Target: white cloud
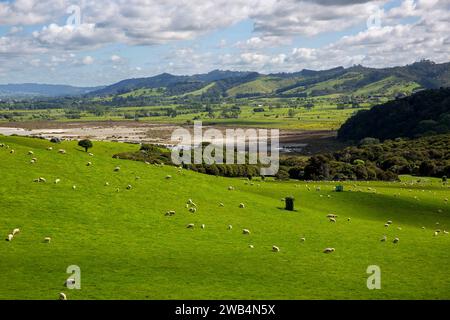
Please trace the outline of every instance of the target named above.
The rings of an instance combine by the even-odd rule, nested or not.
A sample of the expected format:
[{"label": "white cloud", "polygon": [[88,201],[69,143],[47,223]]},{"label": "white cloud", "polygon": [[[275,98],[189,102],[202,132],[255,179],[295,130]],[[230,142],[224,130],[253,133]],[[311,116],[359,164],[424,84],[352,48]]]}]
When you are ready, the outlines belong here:
[{"label": "white cloud", "polygon": [[86,56],[82,59],[82,63],[85,65],[90,65],[94,63],[94,58],[90,56]]}]

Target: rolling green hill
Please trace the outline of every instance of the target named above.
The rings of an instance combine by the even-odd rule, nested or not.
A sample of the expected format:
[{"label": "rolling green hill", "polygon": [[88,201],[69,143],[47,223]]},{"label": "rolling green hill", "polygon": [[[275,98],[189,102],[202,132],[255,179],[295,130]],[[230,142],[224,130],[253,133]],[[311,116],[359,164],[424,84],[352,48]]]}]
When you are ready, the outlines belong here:
[{"label": "rolling green hill", "polygon": [[[45,140],[0,136],[0,173],[0,231],[4,237],[16,227],[21,231],[10,241],[0,241],[0,299],[57,299],[59,292],[65,292],[69,299],[450,299],[450,282],[448,274],[450,236],[442,231],[450,229],[449,188],[436,179],[403,177],[403,182],[344,182],[344,192],[334,192],[335,182],[285,182],[233,179],[210,176],[187,171],[179,171],[177,167],[147,165],[143,163],[111,158],[114,153],[137,150],[137,145],[117,143],[95,142],[90,156],[70,141],[55,145]],[[78,265],[81,270],[81,290],[69,290],[63,285],[68,276],[65,269],[70,265]],[[371,264],[381,267],[382,290],[368,290],[366,270]],[[286,212],[280,199],[292,194],[296,199],[294,212]],[[194,215],[184,207],[188,199],[193,199],[198,209]],[[338,214],[337,223],[331,223],[326,216],[331,213]],[[329,246],[336,249],[329,255],[321,252]],[[167,210],[176,210],[175,216],[165,216]],[[241,234],[244,227],[251,231],[250,235]],[[280,247],[280,252],[272,252],[272,245]],[[39,177],[44,177],[46,182],[32,182]],[[51,237],[51,243],[43,243],[44,237]],[[59,148],[66,149],[66,154],[56,153]],[[190,223],[196,224],[192,230],[185,227]],[[386,242],[379,241],[384,234],[388,237]],[[31,157],[37,157],[36,163],[30,164]],[[384,226],[387,220],[394,222],[388,227]],[[399,243],[393,244],[394,237],[399,237]],[[434,237],[436,228],[442,232]],[[120,171],[114,172],[115,166],[120,166]],[[228,191],[230,185],[236,189]]]}]

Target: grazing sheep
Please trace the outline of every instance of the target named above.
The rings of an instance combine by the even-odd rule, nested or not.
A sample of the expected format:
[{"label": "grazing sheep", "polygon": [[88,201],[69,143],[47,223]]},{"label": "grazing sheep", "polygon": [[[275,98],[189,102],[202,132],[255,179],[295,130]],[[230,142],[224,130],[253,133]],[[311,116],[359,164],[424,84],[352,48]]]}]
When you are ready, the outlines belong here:
[{"label": "grazing sheep", "polygon": [[44,182],[45,184],[46,180],[46,179],[42,177],[39,177],[38,180],[38,182]]},{"label": "grazing sheep", "polygon": [[188,199],[187,204],[189,205],[193,205],[191,206],[197,207],[197,205],[191,200],[193,199]]},{"label": "grazing sheep", "polygon": [[88,153],[89,156],[94,156],[94,154],[92,153]]},{"label": "grazing sheep", "polygon": [[54,149],[52,147],[48,147],[47,149],[48,151],[52,151]]},{"label": "grazing sheep", "polygon": [[60,179],[55,179],[54,183],[57,184],[60,182]]},{"label": "grazing sheep", "polygon": [[321,188],[320,187],[316,187],[316,191],[321,191]]},{"label": "grazing sheep", "polygon": [[45,237],[44,240],[45,243],[50,243],[51,241],[51,237]]},{"label": "grazing sheep", "polygon": [[350,216],[349,218],[346,220],[350,222],[351,220]]},{"label": "grazing sheep", "polygon": [[387,240],[387,236],[385,234],[380,240],[381,242],[385,242]]},{"label": "grazing sheep", "polygon": [[336,219],[334,218],[329,218],[329,221],[335,223],[336,223]]},{"label": "grazing sheep", "polygon": [[395,238],[393,241],[394,245],[395,244],[399,242],[399,238]]},{"label": "grazing sheep", "polygon": [[243,234],[245,235],[249,235],[250,234],[250,230],[246,229],[243,229]]},{"label": "grazing sheep", "polygon": [[10,154],[14,154],[15,150],[13,148],[10,152]]},{"label": "grazing sheep", "polygon": [[105,182],[105,186],[109,186],[109,182]]},{"label": "grazing sheep", "polygon": [[221,207],[224,207],[224,204],[223,203],[219,203],[220,208]]},{"label": "grazing sheep", "polygon": [[389,224],[387,223],[383,226],[388,227],[389,227]]},{"label": "grazing sheep", "polygon": [[116,172],[120,171],[120,166],[118,166],[114,168],[114,172]]},{"label": "grazing sheep", "polygon": [[232,230],[232,225],[228,225],[228,230]]},{"label": "grazing sheep", "polygon": [[126,188],[128,190],[132,189],[132,187],[129,183]]},{"label": "grazing sheep", "polygon": [[387,224],[390,224],[388,225],[392,224],[392,221],[388,220],[390,221],[387,221]]},{"label": "grazing sheep", "polygon": [[172,177],[171,175],[168,175],[164,178],[169,179],[173,178]]},{"label": "grazing sheep", "polygon": [[175,211],[173,210],[169,210],[171,211],[167,211],[165,215],[167,216],[171,216],[175,215]]},{"label": "grazing sheep", "polygon": [[274,245],[272,247],[272,251],[275,252],[279,252],[280,250],[280,248]]},{"label": "grazing sheep", "polygon": [[303,242],[307,241],[306,240],[306,239],[307,238],[303,237],[299,239]]},{"label": "grazing sheep", "polygon": [[192,223],[190,224],[189,225],[188,223],[187,228],[192,228],[190,229],[194,228],[195,225]]},{"label": "grazing sheep", "polygon": [[59,148],[58,153],[62,154],[66,154],[66,150],[62,149],[60,149]]},{"label": "grazing sheep", "polygon": [[92,162],[87,162],[86,166],[91,166],[92,164]]},{"label": "grazing sheep", "polygon": [[196,213],[197,208],[195,207],[190,207],[189,210],[191,213]]},{"label": "grazing sheep", "polygon": [[230,190],[234,190],[234,187],[233,186],[229,186],[228,189],[228,190],[232,191]]},{"label": "grazing sheep", "polygon": [[205,224],[202,224],[201,227],[201,229],[205,229]]},{"label": "grazing sheep", "polygon": [[67,300],[67,298],[66,294],[61,292],[60,294],[59,292],[59,300]]},{"label": "grazing sheep", "polygon": [[32,164],[36,163],[37,160],[34,158],[30,160],[31,165]]},{"label": "grazing sheep", "polygon": [[12,233],[13,237],[14,236],[19,233],[20,233],[20,229],[19,228],[15,228]]},{"label": "grazing sheep", "polygon": [[74,190],[77,188],[76,185],[73,185],[72,188]]},{"label": "grazing sheep", "polygon": [[449,232],[445,230],[442,232],[445,234],[449,234]]},{"label": "grazing sheep", "polygon": [[327,218],[337,218],[338,216],[334,214],[329,214],[328,213]]},{"label": "grazing sheep", "polygon": [[33,155],[35,153],[32,151],[28,151],[28,155]]},{"label": "grazing sheep", "polygon": [[245,208],[245,205],[242,203],[240,203],[239,206],[239,208]]},{"label": "grazing sheep", "polygon": [[6,237],[6,241],[12,241],[13,237],[13,235],[12,234],[8,234],[7,239]]},{"label": "grazing sheep", "polygon": [[438,236],[439,232],[435,231],[434,234],[434,236]]},{"label": "grazing sheep", "polygon": [[326,248],[322,251],[325,253],[331,253],[335,251],[335,248]]},{"label": "grazing sheep", "polygon": [[254,246],[250,244],[248,247],[251,249],[255,248],[254,247]]}]

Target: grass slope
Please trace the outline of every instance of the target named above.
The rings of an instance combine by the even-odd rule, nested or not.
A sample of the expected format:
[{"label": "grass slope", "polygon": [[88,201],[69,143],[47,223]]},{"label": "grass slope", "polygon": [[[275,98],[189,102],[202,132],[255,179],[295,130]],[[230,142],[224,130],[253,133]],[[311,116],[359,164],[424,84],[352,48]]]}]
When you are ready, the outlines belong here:
[{"label": "grass slope", "polygon": [[[334,183],[309,183],[310,192],[304,182],[255,181],[253,185],[242,180],[209,176],[187,171],[179,173],[176,168],[151,166],[138,162],[113,159],[111,155],[118,152],[136,150],[136,145],[95,142],[92,151],[95,155],[90,157],[72,142],[53,145],[54,151],[45,150],[51,143],[45,140],[0,136],[0,143],[8,144],[16,153],[10,154],[8,149],[0,147],[0,234],[5,237],[15,227],[22,229],[12,242],[0,241],[0,299],[56,299],[61,291],[66,292],[69,299],[222,299],[230,298],[279,299],[349,299],[450,299],[450,283],[448,274],[450,235],[433,236],[435,228],[446,229],[450,228],[450,209],[444,199],[450,197],[449,189],[431,178],[418,183],[411,179],[403,183],[345,183],[346,192],[333,193]],[[81,267],[81,290],[69,290],[63,287],[67,267],[73,264]],[[382,290],[368,290],[366,286],[366,268],[370,265],[380,265],[382,274]],[[279,199],[291,194],[295,196],[297,212],[289,212],[279,209],[283,204]],[[188,213],[185,204],[190,197],[198,204],[197,214]],[[330,223],[325,216],[332,212],[339,215],[337,224]],[[336,251],[328,255],[321,252],[326,247],[335,247]],[[47,183],[32,183],[36,177],[46,177]],[[280,253],[270,252],[273,244],[281,247]],[[163,216],[167,210],[176,210],[176,216]],[[251,229],[251,236],[242,235],[242,228]],[[50,245],[41,241],[47,236],[53,237]],[[186,229],[187,223],[196,223],[195,230]],[[65,156],[56,152],[57,148],[67,149]],[[392,227],[384,228],[386,220],[393,220]],[[388,242],[379,242],[383,234],[387,234]],[[392,243],[393,237],[401,238],[397,246]],[[120,172],[112,172],[116,165],[122,166]],[[37,163],[30,164],[30,157],[37,157]],[[235,186],[236,190],[228,191],[229,184]],[[58,185],[52,182],[57,178],[62,179]],[[227,224],[233,224],[233,230],[227,230]],[[237,208],[242,201],[247,208]],[[128,184],[134,185],[131,190],[125,190]],[[28,150],[34,151],[34,156],[27,155]],[[321,191],[314,191],[316,185],[321,187]],[[198,228],[203,222],[207,229]],[[173,179],[164,179],[169,173]],[[299,242],[304,235],[306,242]]]}]

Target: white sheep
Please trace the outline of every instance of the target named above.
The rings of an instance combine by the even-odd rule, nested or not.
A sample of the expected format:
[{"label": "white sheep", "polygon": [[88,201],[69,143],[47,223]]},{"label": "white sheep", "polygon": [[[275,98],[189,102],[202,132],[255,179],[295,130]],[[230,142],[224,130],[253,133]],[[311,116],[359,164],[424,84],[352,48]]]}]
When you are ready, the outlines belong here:
[{"label": "white sheep", "polygon": [[7,239],[6,237],[6,241],[12,241],[13,237],[15,237],[11,234],[8,234]]},{"label": "white sheep", "polygon": [[15,150],[13,148],[10,152],[10,154],[14,154],[15,152]]},{"label": "white sheep", "polygon": [[219,203],[220,208],[221,207],[224,207],[224,204],[223,203]]},{"label": "white sheep", "polygon": [[87,162],[86,166],[91,166],[92,164],[92,162]]},{"label": "white sheep", "polygon": [[57,184],[61,181],[60,180],[59,178],[57,179],[55,179],[54,183]]},{"label": "white sheep", "polygon": [[336,219],[334,218],[329,218],[329,221],[335,223],[336,223]]},{"label": "white sheep", "polygon": [[190,207],[189,210],[191,213],[196,213],[197,209],[196,207]]},{"label": "white sheep", "polygon": [[303,237],[299,239],[301,240],[300,241],[304,242],[307,240],[305,239],[307,238]]},{"label": "white sheep", "polygon": [[114,172],[116,172],[120,171],[121,167],[120,169],[120,166],[116,166],[114,169]]},{"label": "white sheep", "polygon": [[92,153],[88,153],[89,156],[94,156],[94,154]]},{"label": "white sheep", "polygon": [[331,253],[335,251],[335,248],[326,248],[322,251],[325,253]]},{"label": "white sheep", "polygon": [[329,214],[328,213],[327,218],[337,218],[338,216],[334,214]]},{"label": "white sheep", "polygon": [[38,182],[44,182],[45,184],[46,180],[46,179],[42,177],[39,177],[38,180]]},{"label": "white sheep", "polygon": [[399,242],[399,238],[395,238],[393,241],[394,244]]},{"label": "white sheep", "polygon": [[347,220],[349,223],[351,220],[350,216]]},{"label": "white sheep", "polygon": [[171,211],[167,211],[165,215],[167,216],[171,216],[175,215],[175,211],[173,210],[169,210]]},{"label": "white sheep", "polygon": [[188,223],[187,228],[192,228],[190,229],[194,228],[195,225],[192,223],[190,224],[189,225]]},{"label": "white sheep", "polygon": [[249,235],[251,233],[250,230],[246,229],[244,229],[242,230],[244,235]]},{"label": "white sheep", "polygon": [[232,191],[230,190],[234,190],[234,187],[233,186],[229,186],[228,189],[228,190]]},{"label": "white sheep", "polygon": [[392,222],[390,219],[388,222],[387,220],[387,224],[390,224],[388,225],[392,224]]},{"label": "white sheep", "polygon": [[275,252],[279,252],[280,250],[281,249],[277,246],[273,245],[272,247],[272,251]]},{"label": "white sheep", "polygon": [[129,183],[126,188],[128,190],[132,189],[132,187]]},{"label": "white sheep", "polygon": [[254,247],[254,246],[250,244],[248,247],[251,249],[255,248]]},{"label": "white sheep", "polygon": [[442,232],[445,234],[449,234],[449,232],[445,230]]},{"label": "white sheep", "polygon": [[59,148],[58,153],[62,154],[66,154],[66,150],[62,149],[60,149]]},{"label": "white sheep", "polygon": [[72,188],[74,190],[77,188],[76,185],[73,185]]},{"label": "white sheep", "polygon": [[19,233],[20,233],[20,229],[19,228],[15,228],[12,233],[13,235],[14,236]]},{"label": "white sheep", "polygon": [[32,151],[28,151],[28,155],[33,155],[35,153]]},{"label": "white sheep", "polygon": [[434,236],[438,236],[439,233],[436,231],[434,232]]},{"label": "white sheep", "polygon": [[51,241],[51,237],[45,237],[44,240],[45,243],[50,243]]},{"label": "white sheep", "polygon": [[202,224],[201,227],[201,229],[205,229],[205,224]]},{"label": "white sheep", "polygon": [[165,179],[166,178],[167,179],[171,179],[173,177],[170,175],[166,175]]},{"label": "white sheep", "polygon": [[387,240],[387,236],[385,234],[380,240],[380,241],[385,242]]},{"label": "white sheep", "polygon": [[48,151],[52,151],[53,149],[51,146],[47,148]]},{"label": "white sheep", "polygon": [[239,208],[245,208],[245,204],[244,203],[240,203],[239,206]]},{"label": "white sheep", "polygon": [[67,300],[67,298],[66,294],[61,292],[60,294],[59,292],[59,300]]},{"label": "white sheep", "polygon": [[232,225],[228,225],[228,230],[232,230],[233,226],[232,228]]},{"label": "white sheep", "polygon": [[105,182],[105,186],[109,186],[109,182]]},{"label": "white sheep", "polygon": [[389,224],[387,223],[383,226],[388,227],[389,227]]}]

